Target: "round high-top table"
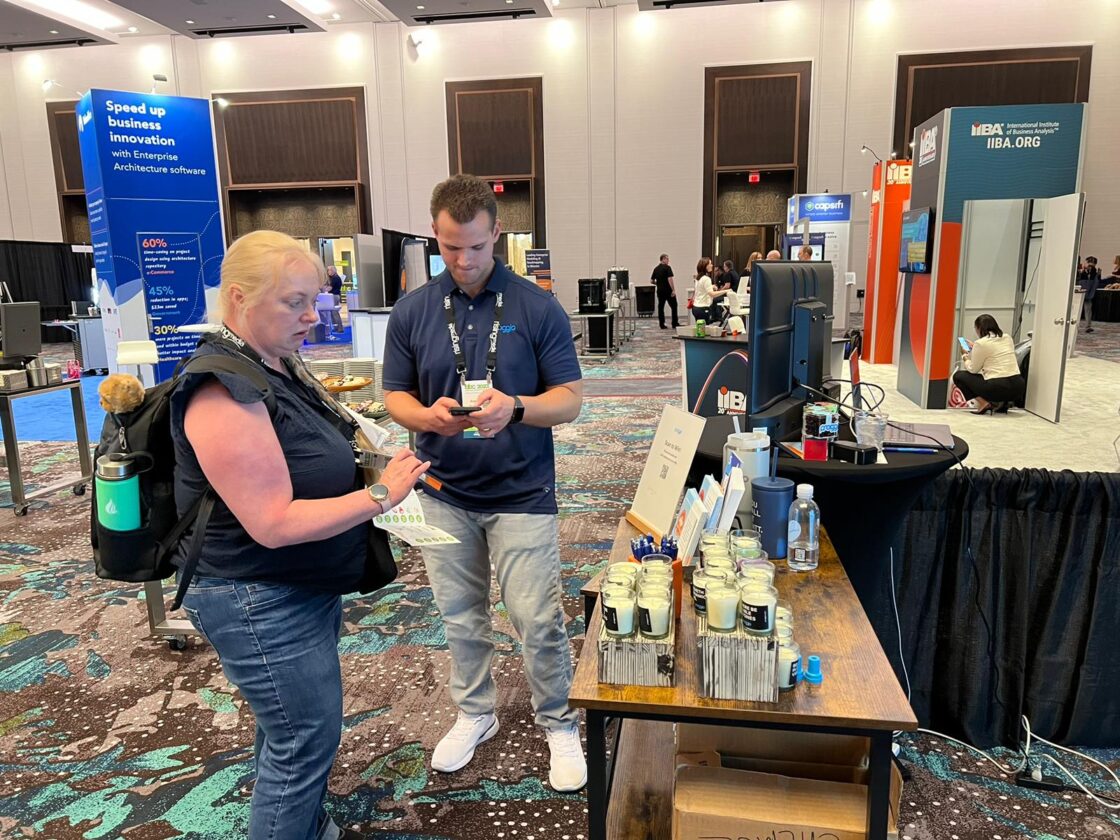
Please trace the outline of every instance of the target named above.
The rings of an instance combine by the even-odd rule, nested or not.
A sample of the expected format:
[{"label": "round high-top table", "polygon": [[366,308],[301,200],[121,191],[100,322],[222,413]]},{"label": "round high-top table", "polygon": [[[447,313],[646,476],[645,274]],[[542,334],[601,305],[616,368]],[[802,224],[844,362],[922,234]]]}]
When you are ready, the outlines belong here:
[{"label": "round high-top table", "polygon": [[[873,626],[883,641],[895,637],[890,564],[892,547],[896,565],[905,562],[898,549],[902,527],[916,500],[930,482],[968,455],[968,444],[954,435],[954,449],[928,453],[887,452],[886,463],[859,466],[840,461],[804,461],[778,447],[777,474],[798,483],[808,483],[814,486],[814,498],[821,511],[821,522],[827,530],[841,562]],[[722,468],[722,449],[729,426],[725,417],[711,419],[699,445],[692,471],[720,475]],[[853,439],[847,424],[842,424],[841,439]]]}]

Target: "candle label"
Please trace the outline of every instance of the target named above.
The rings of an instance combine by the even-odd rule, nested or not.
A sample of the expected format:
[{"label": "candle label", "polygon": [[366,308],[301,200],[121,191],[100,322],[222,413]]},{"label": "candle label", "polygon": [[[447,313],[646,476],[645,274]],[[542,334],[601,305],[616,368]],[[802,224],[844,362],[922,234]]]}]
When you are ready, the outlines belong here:
[{"label": "candle label", "polygon": [[617,609],[604,604],[602,610],[604,623],[607,630],[617,633],[619,629],[618,622]]},{"label": "candle label", "polygon": [[650,610],[646,607],[638,606],[639,623],[639,627],[642,633],[647,634],[652,634],[652,626]]},{"label": "candle label", "polygon": [[768,605],[753,605],[744,601],[741,606],[741,613],[744,627],[749,630],[762,631],[770,630],[770,610]]},{"label": "candle label", "polygon": [[692,594],[695,611],[700,614],[706,614],[706,591],[704,587],[697,587],[694,581],[692,585]]}]

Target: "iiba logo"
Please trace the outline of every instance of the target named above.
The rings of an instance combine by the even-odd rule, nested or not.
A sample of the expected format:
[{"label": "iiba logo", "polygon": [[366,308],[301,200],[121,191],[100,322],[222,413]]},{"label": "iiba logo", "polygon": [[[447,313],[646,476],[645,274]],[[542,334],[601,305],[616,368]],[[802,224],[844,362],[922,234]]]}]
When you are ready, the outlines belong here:
[{"label": "iiba logo", "polygon": [[996,123],[981,123],[977,122],[972,124],[971,129],[971,136],[984,136],[1003,135],[1003,128],[1002,124]]},{"label": "iiba logo", "polygon": [[726,386],[722,386],[717,395],[717,411],[721,414],[740,414],[745,413],[745,406],[746,402],[744,393],[739,391],[732,391]]},{"label": "iiba logo", "polygon": [[938,127],[931,127],[923,131],[920,137],[918,166],[921,166],[933,160],[936,156],[936,150]]}]

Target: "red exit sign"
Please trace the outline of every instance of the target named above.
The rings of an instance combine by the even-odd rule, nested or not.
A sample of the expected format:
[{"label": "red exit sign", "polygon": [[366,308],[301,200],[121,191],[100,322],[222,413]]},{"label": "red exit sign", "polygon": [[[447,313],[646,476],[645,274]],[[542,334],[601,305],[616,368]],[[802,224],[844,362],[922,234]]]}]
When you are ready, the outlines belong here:
[{"label": "red exit sign", "polygon": [[760,183],[761,177],[760,172],[756,171],[752,171],[748,173],[748,182],[752,184]]},{"label": "red exit sign", "polygon": [[501,182],[496,182],[492,184],[494,193],[499,194],[504,193],[504,184]]}]

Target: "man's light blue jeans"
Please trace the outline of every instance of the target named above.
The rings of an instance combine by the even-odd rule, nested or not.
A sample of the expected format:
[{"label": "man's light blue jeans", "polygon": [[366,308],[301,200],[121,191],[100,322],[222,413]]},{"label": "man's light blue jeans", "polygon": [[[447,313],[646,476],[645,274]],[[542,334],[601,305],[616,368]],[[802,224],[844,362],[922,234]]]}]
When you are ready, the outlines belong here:
[{"label": "man's light blue jeans", "polygon": [[490,572],[493,563],[502,598],[522,646],[523,658],[537,725],[551,731],[577,723],[578,713],[567,706],[572,676],[571,656],[562,607],[557,516],[548,514],[478,513],[464,510],[422,494],[422,505],[427,522],[459,538],[459,544],[425,546],[422,550],[426,569],[443,622],[452,659],[450,690],[453,701],[465,714],[480,715],[495,712],[496,692],[490,669],[494,652],[490,611]]},{"label": "man's light blue jeans", "polygon": [[257,718],[255,749],[257,777],[252,795],[249,840],[336,840],[342,833],[322,808],[327,781],[341,737],[342,691],[338,644],[341,621],[340,596],[281,584],[195,577],[184,600],[184,609],[193,624],[214,646],[227,679],[237,687]]}]

